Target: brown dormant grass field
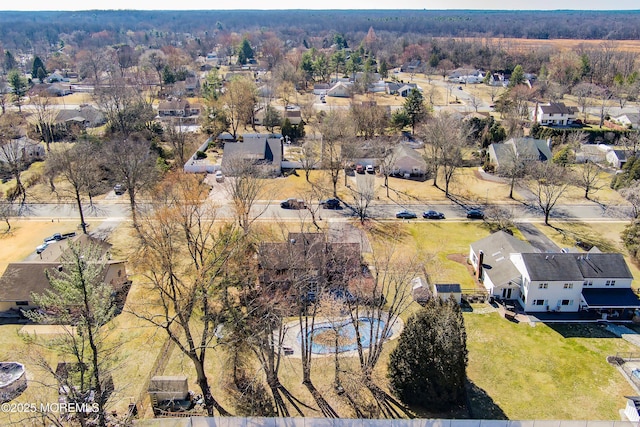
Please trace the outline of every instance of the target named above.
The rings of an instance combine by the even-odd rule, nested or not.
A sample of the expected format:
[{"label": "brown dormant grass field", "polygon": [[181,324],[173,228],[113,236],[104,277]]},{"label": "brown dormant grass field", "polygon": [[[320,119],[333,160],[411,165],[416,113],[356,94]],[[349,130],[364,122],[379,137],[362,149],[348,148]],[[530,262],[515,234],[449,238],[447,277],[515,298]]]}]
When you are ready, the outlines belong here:
[{"label": "brown dormant grass field", "polygon": [[502,47],[508,52],[520,52],[528,50],[541,49],[572,50],[579,48],[600,48],[604,46],[611,47],[618,50],[634,52],[640,52],[640,40],[593,40],[571,39],[535,39],[505,38],[494,37],[490,38],[458,38],[456,39],[469,42],[480,41],[485,44]]}]

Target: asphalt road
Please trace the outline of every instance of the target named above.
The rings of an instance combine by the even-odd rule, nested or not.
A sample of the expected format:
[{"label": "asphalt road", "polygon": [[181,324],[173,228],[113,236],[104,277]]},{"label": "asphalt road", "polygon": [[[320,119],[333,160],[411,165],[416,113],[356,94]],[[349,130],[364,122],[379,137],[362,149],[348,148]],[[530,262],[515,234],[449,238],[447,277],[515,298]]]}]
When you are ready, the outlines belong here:
[{"label": "asphalt road", "polygon": [[[395,218],[395,212],[405,209],[415,212],[420,218],[422,211],[431,210],[443,212],[448,220],[466,220],[466,210],[472,208],[486,209],[494,204],[462,205],[451,203],[439,203],[393,204],[373,201],[369,209],[369,216],[378,219],[388,219]],[[551,212],[551,219],[556,220],[605,221],[628,221],[631,217],[631,209],[627,206],[605,206],[594,203],[559,205]],[[48,219],[68,219],[79,218],[76,205],[69,203],[35,203],[26,205],[20,213],[20,217]],[[94,220],[120,221],[130,219],[130,207],[124,200],[106,200],[94,203],[93,207],[85,206],[85,216],[88,223]],[[311,213],[307,210],[296,210],[282,209],[278,201],[260,201],[254,205],[253,212],[262,219],[311,220]],[[498,205],[512,213],[515,222],[538,222],[544,219],[542,211],[537,207],[520,203]],[[315,205],[312,206],[320,220],[331,219],[339,220],[354,217],[355,213],[348,205],[338,210],[324,209]],[[234,218],[232,206],[227,203],[219,207],[218,218]]]}]

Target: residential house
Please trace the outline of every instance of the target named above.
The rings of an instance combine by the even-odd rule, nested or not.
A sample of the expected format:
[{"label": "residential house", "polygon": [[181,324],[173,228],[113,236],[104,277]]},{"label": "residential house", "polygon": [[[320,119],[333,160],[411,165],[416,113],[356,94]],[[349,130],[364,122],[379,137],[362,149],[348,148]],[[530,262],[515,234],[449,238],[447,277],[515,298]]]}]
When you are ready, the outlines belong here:
[{"label": "residential house", "polygon": [[482,83],[485,77],[482,71],[477,69],[468,69],[460,68],[451,72],[447,78],[448,81],[458,83],[468,83],[475,84]]},{"label": "residential house", "polygon": [[334,84],[331,88],[327,90],[327,96],[334,97],[350,97],[352,93],[352,88],[353,84],[349,82],[338,81],[338,82]]},{"label": "residential house", "polygon": [[[284,119],[288,119],[292,125],[298,125],[302,122],[301,111],[299,106],[289,105],[285,108],[281,106],[277,105],[271,105],[278,113],[284,122]],[[260,107],[259,109],[255,111],[253,119],[255,125],[262,125],[264,120],[265,108]]]},{"label": "residential house", "polygon": [[637,129],[640,125],[640,114],[636,113],[626,113],[611,119],[615,122],[621,125],[631,129]]},{"label": "residential house", "polygon": [[72,92],[71,86],[67,84],[59,83],[54,83],[49,85],[48,85],[45,90],[49,95],[54,96],[65,96],[71,94]]},{"label": "residential house", "polygon": [[96,127],[100,126],[106,122],[105,116],[99,109],[87,104],[82,104],[76,108],[64,109],[58,110],[55,120],[56,124],[78,124],[85,128]]},{"label": "residential house", "polygon": [[425,68],[425,64],[423,64],[421,60],[417,59],[415,59],[401,65],[400,69],[402,73],[403,72],[410,73],[422,72]]},{"label": "residential house", "polygon": [[589,311],[603,313],[603,317],[620,318],[630,318],[634,310],[640,307],[640,301],[631,287],[633,277],[622,255],[617,253],[541,253],[530,251],[522,243],[500,236],[493,235],[471,245],[470,259],[478,275],[492,295],[503,298],[517,300],[526,312],[568,312]]},{"label": "residential house", "polygon": [[568,126],[575,122],[576,118],[577,118],[578,108],[573,106],[568,107],[563,103],[549,103],[547,104],[538,104],[534,111],[534,121],[545,126]]},{"label": "residential house", "polygon": [[44,160],[45,154],[45,147],[40,143],[25,136],[19,138],[10,140],[9,142],[5,143],[2,150],[0,150],[0,162],[8,162],[12,163],[18,161],[26,164],[30,164],[36,161]]},{"label": "residential house", "polygon": [[287,241],[283,242],[261,242],[258,253],[259,275],[260,284],[270,289],[275,293],[293,294],[312,301],[316,299],[321,290],[344,297],[349,296],[348,290],[352,281],[363,274],[360,243],[335,242],[330,240],[325,233],[289,233]]},{"label": "residential house", "polygon": [[586,144],[581,144],[578,148],[575,154],[575,159],[576,163],[584,163],[588,162],[595,163],[604,163],[606,160],[606,155],[608,150],[603,150],[600,145]]},{"label": "residential house", "polygon": [[45,80],[45,82],[50,83],[64,82],[68,82],[71,80],[70,79],[64,76],[62,72],[61,72],[57,70],[56,71],[50,74]]},{"label": "residential house", "polygon": [[402,97],[407,97],[410,93],[412,89],[417,89],[421,91],[417,84],[413,83],[408,83],[386,82],[386,92],[391,95],[399,95]]},{"label": "residential house", "polygon": [[46,275],[50,272],[64,268],[63,260],[68,248],[69,240],[80,245],[94,244],[100,247],[105,266],[102,280],[113,287],[116,292],[125,290],[128,280],[124,261],[110,260],[109,252],[112,245],[98,239],[82,234],[69,239],[52,243],[34,260],[10,263],[0,279],[0,312],[37,308],[33,303],[32,294],[41,294],[50,289],[50,285]]},{"label": "residential house", "polygon": [[608,163],[610,163],[614,168],[621,169],[627,161],[627,156],[625,150],[612,149],[606,152],[606,159]]},{"label": "residential house", "polygon": [[321,84],[315,84],[313,90],[313,94],[316,95],[326,95],[328,90],[332,87],[328,84],[323,83]]},{"label": "residential house", "polygon": [[174,118],[179,118],[181,123],[186,125],[191,124],[195,124],[201,112],[201,105],[196,103],[190,103],[186,100],[175,98],[171,98],[160,102],[158,108],[158,118],[162,121],[170,120]]},{"label": "residential house", "polygon": [[394,149],[391,155],[393,156],[392,174],[403,177],[425,176],[427,172],[427,164],[423,156],[419,152],[403,143],[399,143]]},{"label": "residential house", "polygon": [[528,243],[517,238],[503,231],[499,231],[470,245],[469,260],[475,272],[476,276],[482,283],[489,294],[499,298],[508,299],[517,299],[520,294],[520,272],[510,260],[510,255],[515,253],[536,252],[535,248]]},{"label": "residential house", "polygon": [[550,147],[550,140],[542,140],[531,138],[513,138],[503,143],[493,143],[489,145],[488,150],[489,160],[495,167],[498,172],[502,169],[507,169],[512,165],[514,161],[519,161],[523,163],[527,163],[537,161],[546,161],[551,159],[552,155]]},{"label": "residential house", "polygon": [[223,173],[228,176],[234,176],[234,165],[236,161],[251,162],[258,166],[263,176],[276,176],[280,175],[283,156],[283,141],[281,135],[271,134],[244,134],[242,142],[225,142],[222,161],[221,165]]}]

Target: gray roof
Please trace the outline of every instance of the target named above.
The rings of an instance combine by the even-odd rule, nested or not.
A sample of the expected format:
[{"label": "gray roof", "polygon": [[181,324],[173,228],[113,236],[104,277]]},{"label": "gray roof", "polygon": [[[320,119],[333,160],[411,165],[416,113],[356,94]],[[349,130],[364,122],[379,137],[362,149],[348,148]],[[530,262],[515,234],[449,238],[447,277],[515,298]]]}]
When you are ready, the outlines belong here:
[{"label": "gray roof", "polygon": [[437,293],[461,293],[461,288],[460,284],[435,284],[435,286]]},{"label": "gray roof", "polygon": [[580,281],[591,278],[632,279],[633,277],[622,255],[615,253],[591,253],[587,254],[567,253],[544,254],[540,253],[522,253],[523,260],[532,281]]},{"label": "gray roof", "polygon": [[573,106],[567,106],[563,103],[549,103],[549,105],[540,105],[541,111],[546,114],[562,114],[569,115],[577,113],[578,111],[577,107]]},{"label": "gray roof", "polygon": [[234,158],[240,158],[253,161],[257,164],[270,164],[276,167],[280,167],[282,160],[281,141],[279,137],[270,137],[267,135],[256,134],[249,137],[246,135],[243,136],[243,142],[226,142],[224,146],[222,164],[223,171],[227,169],[229,165],[229,161]]},{"label": "gray roof", "polygon": [[498,231],[485,238],[471,244],[472,249],[476,255],[482,250],[484,254],[483,265],[485,275],[488,275],[496,287],[505,284],[514,279],[520,277],[520,273],[510,260],[509,255],[513,253],[531,252],[535,252],[535,248],[527,242],[521,240],[503,231]]},{"label": "gray roof", "polygon": [[99,125],[105,121],[103,113],[96,108],[90,105],[83,105],[72,109],[63,109],[59,111],[56,117],[56,122],[60,123],[70,121],[75,121],[88,122],[92,125]]},{"label": "gray roof", "polygon": [[489,148],[493,150],[495,156],[495,160],[498,166],[512,162],[515,157],[513,153],[517,153],[517,158],[524,162],[529,161],[545,161],[552,158],[552,154],[545,140],[530,138],[512,138],[503,143],[492,143]]}]

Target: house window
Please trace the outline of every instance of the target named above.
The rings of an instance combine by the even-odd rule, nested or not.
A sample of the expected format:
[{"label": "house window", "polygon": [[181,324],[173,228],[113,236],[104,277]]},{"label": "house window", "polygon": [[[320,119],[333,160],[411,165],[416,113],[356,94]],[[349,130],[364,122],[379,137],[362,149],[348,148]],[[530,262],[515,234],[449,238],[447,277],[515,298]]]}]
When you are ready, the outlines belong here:
[{"label": "house window", "polygon": [[547,289],[548,287],[548,283],[540,283],[539,285],[539,289]]},{"label": "house window", "polygon": [[592,286],[593,284],[594,283],[590,280],[588,281],[584,281],[583,284],[584,287]]},{"label": "house window", "polygon": [[562,300],[561,303],[562,306],[569,306],[573,305],[573,300],[571,300],[565,299],[567,300]]},{"label": "house window", "polygon": [[605,283],[605,286],[610,286],[611,284],[611,280],[607,280]]},{"label": "house window", "polygon": [[16,306],[28,306],[29,304],[29,302],[27,301],[17,301],[15,302]]},{"label": "house window", "polygon": [[564,285],[564,289],[571,289],[573,288],[573,284],[571,283],[565,283]]},{"label": "house window", "polygon": [[615,286],[615,280],[611,280],[610,286]]},{"label": "house window", "polygon": [[542,306],[547,304],[547,300],[539,299],[537,299],[533,301],[533,305],[536,306]]}]

